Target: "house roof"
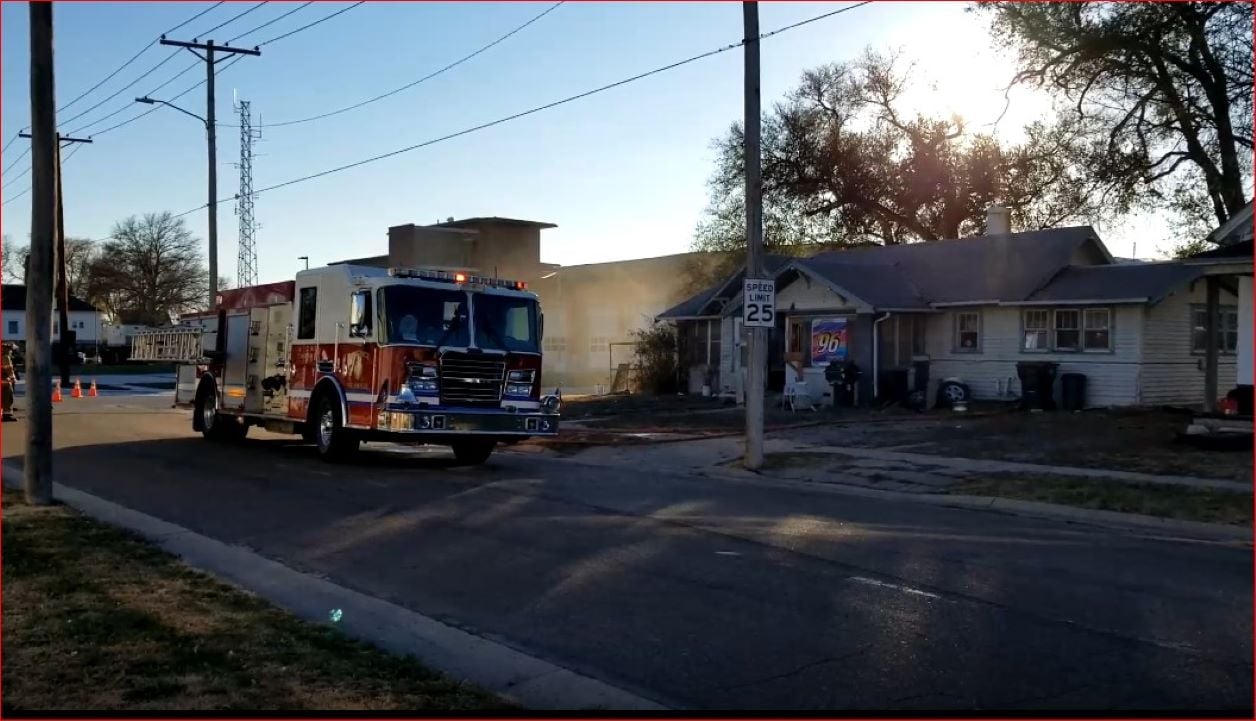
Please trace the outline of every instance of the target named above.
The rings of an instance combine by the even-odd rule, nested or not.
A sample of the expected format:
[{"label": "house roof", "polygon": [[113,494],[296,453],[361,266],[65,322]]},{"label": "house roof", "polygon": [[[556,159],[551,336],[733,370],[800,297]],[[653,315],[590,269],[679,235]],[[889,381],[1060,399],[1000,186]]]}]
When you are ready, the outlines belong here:
[{"label": "house roof", "polygon": [[[26,309],[26,286],[21,284],[5,284],[0,287],[0,304],[6,310],[20,311]],[[74,296],[69,297],[68,311],[99,311],[89,303]]]},{"label": "house roof", "polygon": [[[1205,270],[1188,262],[1116,262],[1090,226],[1074,227],[912,244],[828,251],[806,258],[775,256],[772,265],[779,288],[797,272],[828,284],[837,293],[851,297],[854,304],[880,310],[924,310],[954,304],[1010,304],[1106,302],[1158,302],[1173,290],[1203,275]],[[658,319],[700,318],[733,313],[740,307],[740,294],[726,290],[745,275],[740,270],[729,279],[699,293],[661,314]],[[722,310],[711,303],[722,294],[730,298]]]},{"label": "house roof", "polygon": [[1237,212],[1228,220],[1210,233],[1205,239],[1208,242],[1224,246],[1245,241],[1251,242],[1253,235],[1253,201],[1249,201],[1241,210]]},{"label": "house roof", "polygon": [[1059,269],[1068,265],[1076,252],[1086,241],[1093,241],[1109,262],[1110,257],[1090,225],[999,235],[987,235],[948,240],[837,251],[821,254],[805,261],[813,268],[829,267],[836,276],[830,280],[842,286],[838,276],[858,283],[858,271],[843,270],[852,265],[890,267],[895,270],[869,271],[888,284],[899,284],[904,287],[891,290],[877,287],[865,287],[872,298],[858,297],[875,307],[890,307],[876,301],[883,295],[895,303],[910,299],[913,293],[926,303],[941,304],[983,301],[1012,301],[1025,299],[1042,285]]},{"label": "house roof", "polygon": [[1223,245],[1217,248],[1192,255],[1188,260],[1203,259],[1251,259],[1253,256],[1253,240],[1249,237],[1247,240],[1227,245]]},{"label": "house roof", "polygon": [[[673,307],[656,316],[656,320],[691,318],[714,318],[740,305],[740,292],[730,292],[729,289],[741,283],[745,276],[745,266],[743,265],[724,280],[690,297]],[[788,265],[793,257],[767,253],[764,257],[765,269],[769,275],[775,276]],[[712,301],[720,297],[729,298],[729,304],[724,307],[708,307]]]},{"label": "house roof", "polygon": [[900,263],[887,263],[847,262],[839,253],[796,261],[793,265],[809,271],[872,307],[890,309],[929,308],[929,303],[922,296]]},{"label": "house roof", "polygon": [[1201,276],[1204,272],[1201,268],[1176,262],[1074,266],[1064,268],[1048,285],[1029,296],[1027,302],[1072,302],[1097,301],[1158,302],[1175,289]]}]

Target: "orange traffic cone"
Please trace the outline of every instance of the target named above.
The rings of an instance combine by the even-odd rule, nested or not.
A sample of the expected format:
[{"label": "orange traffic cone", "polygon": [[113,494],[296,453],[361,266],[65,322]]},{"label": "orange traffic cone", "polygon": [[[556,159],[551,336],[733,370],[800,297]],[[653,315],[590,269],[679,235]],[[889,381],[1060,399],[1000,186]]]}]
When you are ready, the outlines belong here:
[{"label": "orange traffic cone", "polygon": [[63,401],[62,393],[61,390],[60,381],[58,380],[55,385],[52,397],[52,403],[59,403]]},{"label": "orange traffic cone", "polygon": [[94,378],[91,381],[90,387],[88,393],[88,397],[98,397],[98,391],[96,381]]},{"label": "orange traffic cone", "polygon": [[84,396],[81,387],[80,378],[75,378],[74,384],[72,389],[71,396],[73,398],[80,399]]}]

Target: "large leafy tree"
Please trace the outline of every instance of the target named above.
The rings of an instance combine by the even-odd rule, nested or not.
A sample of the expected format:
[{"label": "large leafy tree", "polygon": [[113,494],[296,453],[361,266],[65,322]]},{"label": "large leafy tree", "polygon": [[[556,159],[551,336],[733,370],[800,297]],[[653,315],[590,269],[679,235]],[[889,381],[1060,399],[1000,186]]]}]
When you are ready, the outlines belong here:
[{"label": "large leafy tree", "polygon": [[[769,112],[763,122],[763,156],[765,243],[776,250],[817,244],[900,243],[958,237],[983,230],[986,208],[996,202],[1010,207],[1017,228],[1040,228],[1122,211],[1128,195],[1095,182],[1079,165],[1086,153],[1075,122],[1038,123],[1026,128],[1025,141],[1009,145],[991,134],[972,131],[961,118],[908,114],[902,107],[911,72],[901,68],[894,57],[867,52],[856,62],[828,65],[805,73],[798,88]],[[718,144],[719,154],[707,216],[699,226],[695,244],[700,250],[731,249],[744,245],[744,220],[742,130],[736,125]],[[1107,191],[1107,204],[1100,202],[1101,191]]]},{"label": "large leafy tree", "polygon": [[978,7],[991,14],[994,37],[1017,54],[1019,65],[1016,81],[1047,89],[1069,102],[1079,130],[1093,152],[1086,165],[1096,178],[1131,188],[1148,207],[1170,208],[1198,229],[1223,223],[1248,201],[1252,173],[1253,7],[1251,2],[1020,3],[982,2]]}]

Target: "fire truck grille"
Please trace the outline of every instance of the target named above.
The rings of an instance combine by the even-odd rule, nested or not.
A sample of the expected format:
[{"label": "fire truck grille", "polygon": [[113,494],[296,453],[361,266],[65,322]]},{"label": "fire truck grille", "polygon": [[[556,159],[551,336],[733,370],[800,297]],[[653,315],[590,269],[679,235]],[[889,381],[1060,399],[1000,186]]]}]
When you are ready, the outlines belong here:
[{"label": "fire truck grille", "polygon": [[451,405],[492,406],[500,403],[505,370],[505,361],[489,358],[479,358],[447,353],[441,359],[440,383],[442,403]]}]

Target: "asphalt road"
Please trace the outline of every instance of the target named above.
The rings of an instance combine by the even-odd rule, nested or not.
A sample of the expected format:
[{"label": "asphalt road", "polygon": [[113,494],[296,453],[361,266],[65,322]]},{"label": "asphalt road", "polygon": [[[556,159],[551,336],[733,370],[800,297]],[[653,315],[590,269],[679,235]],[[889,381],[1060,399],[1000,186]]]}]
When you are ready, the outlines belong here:
[{"label": "asphalt road", "polygon": [[[603,467],[533,455],[497,453],[484,468],[455,468],[445,453],[368,449],[354,465],[330,466],[294,441],[253,431],[242,446],[217,446],[191,434],[188,414],[163,408],[163,399],[99,399],[58,406],[55,469],[59,481],[372,594],[665,703],[691,708],[762,709],[1236,710],[1251,716],[1253,555],[1249,546],[1148,537],[999,514],[742,484],[626,464]],[[3,426],[4,457],[21,457],[22,423]]]}]

